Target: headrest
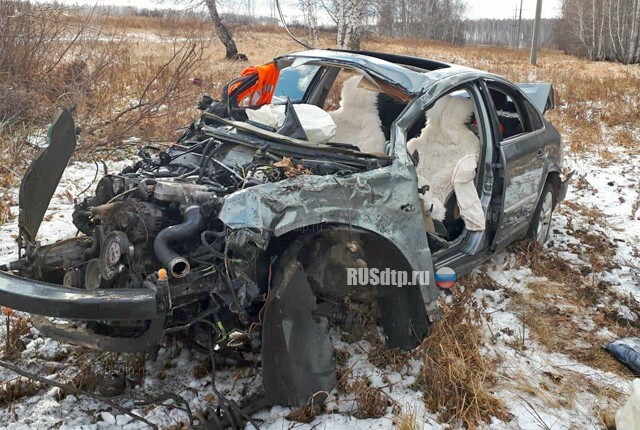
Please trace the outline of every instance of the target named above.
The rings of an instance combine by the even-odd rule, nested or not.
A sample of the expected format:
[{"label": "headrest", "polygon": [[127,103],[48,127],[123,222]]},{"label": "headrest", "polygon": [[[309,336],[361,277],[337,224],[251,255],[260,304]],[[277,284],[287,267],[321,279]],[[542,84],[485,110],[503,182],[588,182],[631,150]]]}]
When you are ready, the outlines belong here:
[{"label": "headrest", "polygon": [[340,109],[344,110],[365,109],[370,110],[377,107],[377,103],[378,93],[358,87],[363,76],[353,76],[345,81],[341,93]]},{"label": "headrest", "polygon": [[427,111],[427,125],[445,128],[446,127],[457,127],[466,126],[469,122],[474,112],[473,104],[470,99],[462,97],[457,97],[448,95],[439,99],[432,108]]}]

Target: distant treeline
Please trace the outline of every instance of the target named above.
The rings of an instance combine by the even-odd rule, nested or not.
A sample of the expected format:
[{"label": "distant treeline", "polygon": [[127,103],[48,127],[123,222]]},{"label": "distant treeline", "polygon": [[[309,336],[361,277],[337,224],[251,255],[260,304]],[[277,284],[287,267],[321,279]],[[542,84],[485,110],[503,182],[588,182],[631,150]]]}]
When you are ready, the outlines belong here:
[{"label": "distant treeline", "polygon": [[[530,47],[532,39],[534,19],[523,19],[519,24],[517,20],[511,19],[477,19],[464,21],[464,42],[468,44],[491,45],[518,47]],[[562,46],[557,33],[561,19],[541,19],[539,47],[547,49],[561,49]]]},{"label": "distant treeline", "polygon": [[[291,20],[290,27],[307,29],[309,41],[318,42],[318,31],[330,31],[337,35],[337,47],[359,49],[361,39],[370,35],[395,38],[407,37],[440,40],[455,44],[497,45],[523,48],[530,46],[533,32],[533,19],[499,19],[465,19],[468,2],[464,0],[298,0],[298,16],[302,13],[302,21]],[[594,60],[608,60],[626,63],[640,63],[640,0],[562,0],[562,14],[558,19],[542,19],[540,34],[540,48],[557,49]],[[222,14],[224,22],[233,27],[244,25],[280,25],[273,7],[269,16],[256,16],[255,11],[255,0],[225,0],[226,9],[238,12]],[[208,14],[195,10],[150,9],[129,7],[103,7],[97,8],[113,14],[144,16],[163,18],[185,17],[196,19],[209,19]],[[275,0],[267,0],[272,7]],[[318,18],[324,14],[329,20]],[[207,0],[209,4],[220,0]]]}]

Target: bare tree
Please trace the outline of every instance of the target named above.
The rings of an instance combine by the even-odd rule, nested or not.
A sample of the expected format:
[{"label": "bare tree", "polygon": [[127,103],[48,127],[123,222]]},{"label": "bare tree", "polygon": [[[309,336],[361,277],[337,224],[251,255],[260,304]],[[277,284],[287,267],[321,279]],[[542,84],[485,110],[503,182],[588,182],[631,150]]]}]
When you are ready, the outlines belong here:
[{"label": "bare tree", "polygon": [[208,10],[219,38],[225,47],[226,51],[226,55],[225,58],[230,59],[247,59],[243,54],[239,54],[236,44],[231,33],[220,17],[217,8],[216,0],[203,0]]},{"label": "bare tree", "polygon": [[[506,36],[518,26],[513,19],[475,19],[464,21],[464,42],[474,44],[508,46],[512,45],[515,47],[518,43],[522,46],[530,45],[533,32],[533,19],[523,19],[520,24],[520,29],[518,38],[519,42],[514,42],[511,38]],[[557,34],[565,32],[559,25],[561,20],[555,19],[542,19],[541,24],[539,46],[548,49],[564,49]]]},{"label": "bare tree", "polygon": [[585,56],[593,60],[612,60],[627,63],[640,63],[640,0],[563,0],[561,29],[565,32],[557,34],[566,51],[576,54]]},{"label": "bare tree", "polygon": [[310,39],[313,46],[319,46],[319,41],[318,18],[317,12],[319,7],[318,0],[299,0],[299,5],[303,13],[304,22],[306,27],[308,31],[308,35]]},{"label": "bare tree", "polygon": [[[239,52],[232,33],[228,27],[224,22],[218,10],[219,0],[155,0],[161,3],[174,3],[183,4],[191,8],[198,8],[204,5],[209,13],[211,19],[213,23],[218,37],[225,47],[226,52],[225,59],[246,61],[247,57]],[[250,12],[255,6],[254,0],[245,0],[246,11]]]},{"label": "bare tree", "polygon": [[336,24],[336,46],[341,49],[346,49],[359,50],[363,31],[369,17],[373,16],[375,8],[376,0],[332,0],[330,1],[323,1],[323,6]]},{"label": "bare tree", "polygon": [[393,37],[412,37],[436,39],[443,40],[454,43],[463,43],[463,21],[467,5],[466,1],[462,0],[376,0],[376,14],[378,18],[378,29],[381,34]]}]

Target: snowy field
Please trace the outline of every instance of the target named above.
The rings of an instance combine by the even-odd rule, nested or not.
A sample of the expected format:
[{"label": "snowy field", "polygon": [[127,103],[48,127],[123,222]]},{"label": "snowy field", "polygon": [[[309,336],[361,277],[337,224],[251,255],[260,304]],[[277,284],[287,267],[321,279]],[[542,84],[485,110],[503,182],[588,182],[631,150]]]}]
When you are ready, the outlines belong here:
[{"label": "snowy field", "polygon": [[[565,203],[558,207],[553,220],[552,236],[542,252],[532,253],[521,244],[499,254],[473,273],[485,281],[477,283],[473,298],[481,311],[482,353],[496,362],[496,376],[489,390],[507,406],[508,418],[495,418],[484,427],[492,429],[603,429],[603,420],[623,404],[634,376],[600,349],[603,344],[639,330],[640,280],[634,270],[640,266],[640,155],[614,149],[615,163],[593,156],[567,157],[567,168],[577,171]],[[336,340],[336,348],[346,351],[347,378],[360,381],[364,376],[387,396],[388,406],[383,417],[360,419],[358,399],[348,392],[333,392],[324,413],[303,424],[287,420],[290,409],[275,407],[253,415],[264,429],[389,428],[407,416],[416,428],[433,429],[457,428],[439,422],[438,415],[427,410],[415,383],[423,364],[418,353],[395,365],[373,365],[371,345],[365,341],[349,344]],[[136,406],[133,401],[172,392],[187,400],[193,412],[202,411],[215,398],[204,356],[172,341],[162,347],[157,360],[140,365],[135,376],[128,378],[126,393],[112,400],[164,428],[184,428],[188,416],[171,400],[162,405]],[[6,369],[0,369],[3,392],[0,426],[11,429],[142,428],[146,426],[100,402],[82,396],[66,395],[59,389],[25,381]],[[84,375],[104,365],[104,354],[46,339],[27,324],[20,338],[24,348],[12,361],[25,369],[60,382],[72,382],[82,385]],[[76,163],[68,167],[48,211],[39,234],[43,244],[75,235],[71,219],[74,197],[89,185],[95,174],[94,164]],[[228,397],[240,400],[261,385],[259,370],[249,367],[218,369],[215,385]],[[16,259],[16,217],[0,228],[0,263]],[[3,344],[6,336],[6,316],[0,316],[0,338]],[[9,386],[20,394],[14,402],[6,401]],[[114,366],[134,366],[122,358]],[[124,163],[110,163],[110,169],[121,169]],[[16,205],[17,188],[8,192]],[[464,287],[471,277],[465,277],[459,284]],[[11,210],[17,217],[17,206]]]}]

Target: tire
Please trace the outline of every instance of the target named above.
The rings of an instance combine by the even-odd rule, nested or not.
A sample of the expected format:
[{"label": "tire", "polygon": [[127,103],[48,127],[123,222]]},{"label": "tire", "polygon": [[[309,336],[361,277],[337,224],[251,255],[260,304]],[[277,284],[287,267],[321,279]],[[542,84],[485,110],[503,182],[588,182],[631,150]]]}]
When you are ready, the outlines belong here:
[{"label": "tire", "polygon": [[554,185],[551,181],[547,181],[542,191],[540,199],[536,208],[526,238],[537,241],[541,246],[547,241],[549,234],[552,217],[557,200],[557,191]]}]

